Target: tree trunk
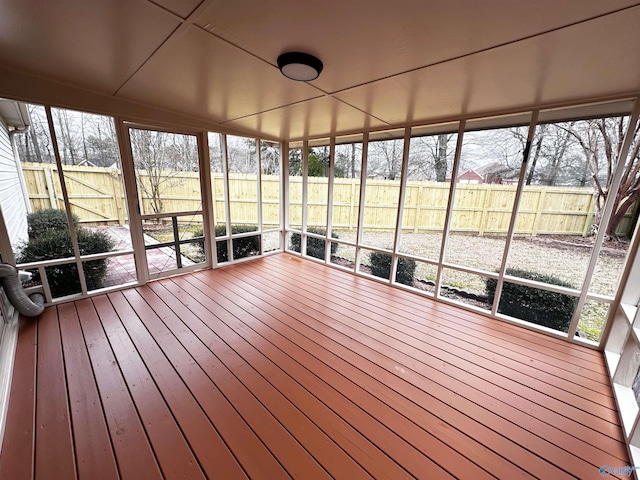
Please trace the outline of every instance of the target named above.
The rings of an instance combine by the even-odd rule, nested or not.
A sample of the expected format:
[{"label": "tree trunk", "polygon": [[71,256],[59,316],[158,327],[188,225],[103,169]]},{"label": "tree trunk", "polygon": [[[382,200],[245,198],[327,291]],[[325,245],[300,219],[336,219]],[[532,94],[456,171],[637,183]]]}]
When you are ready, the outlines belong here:
[{"label": "tree trunk", "polygon": [[532,181],[534,174],[536,166],[540,153],[544,136],[544,129],[541,129],[540,136],[538,140],[533,158],[530,164],[530,166],[525,183],[525,185],[530,185]]},{"label": "tree trunk", "polygon": [[437,139],[436,154],[434,160],[434,166],[436,178],[437,182],[446,182],[447,166],[447,147],[448,139],[446,134],[440,134]]},{"label": "tree trunk", "polygon": [[35,126],[32,126],[29,130],[29,135],[31,139],[31,143],[32,143],[35,156],[35,161],[39,163],[42,163],[43,161],[41,153],[39,146],[37,135],[35,131]]},{"label": "tree trunk", "polygon": [[81,128],[82,138],[84,157],[86,161],[89,161],[89,157],[87,147],[85,129],[85,121],[84,116],[81,112]]},{"label": "tree trunk", "polygon": [[[566,131],[563,138],[560,147],[556,150],[552,167],[551,174],[548,180],[548,185],[551,186],[555,185],[557,181],[557,178],[561,163],[567,148],[569,141],[571,133],[568,131]],[[575,122],[572,122],[569,128],[572,128]]]},{"label": "tree trunk", "polygon": [[355,178],[355,156],[356,158],[355,152],[356,152],[354,143],[352,143],[351,146],[351,178]]}]

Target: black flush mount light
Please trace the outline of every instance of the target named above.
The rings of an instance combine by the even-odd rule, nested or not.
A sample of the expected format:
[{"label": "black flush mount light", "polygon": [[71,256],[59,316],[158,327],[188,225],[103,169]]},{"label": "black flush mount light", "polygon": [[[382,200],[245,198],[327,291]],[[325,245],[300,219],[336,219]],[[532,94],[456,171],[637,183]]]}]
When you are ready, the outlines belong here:
[{"label": "black flush mount light", "polygon": [[280,55],[277,60],[278,67],[284,76],[293,80],[300,81],[310,81],[316,79],[323,69],[323,63],[317,58],[309,54],[298,52],[288,52]]}]

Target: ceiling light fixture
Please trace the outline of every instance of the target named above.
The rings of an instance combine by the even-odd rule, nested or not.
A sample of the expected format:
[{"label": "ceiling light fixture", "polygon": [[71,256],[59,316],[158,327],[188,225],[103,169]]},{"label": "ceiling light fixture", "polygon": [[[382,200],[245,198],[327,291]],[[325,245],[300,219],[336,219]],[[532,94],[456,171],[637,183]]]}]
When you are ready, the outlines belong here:
[{"label": "ceiling light fixture", "polygon": [[293,80],[300,81],[310,81],[316,79],[320,74],[323,68],[323,63],[317,58],[309,54],[298,52],[288,52],[280,55],[277,60],[278,67],[284,76]]}]

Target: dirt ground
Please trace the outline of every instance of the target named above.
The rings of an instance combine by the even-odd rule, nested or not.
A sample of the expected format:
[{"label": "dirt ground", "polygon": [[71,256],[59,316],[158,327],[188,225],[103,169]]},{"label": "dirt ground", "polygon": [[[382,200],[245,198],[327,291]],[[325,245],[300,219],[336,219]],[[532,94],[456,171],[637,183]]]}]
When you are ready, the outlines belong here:
[{"label": "dirt ground", "polygon": [[[535,237],[515,237],[512,243],[507,267],[517,268],[555,276],[573,285],[577,288],[581,288],[590,258],[593,244],[593,237],[555,236],[537,236]],[[449,238],[444,262],[493,272],[499,269],[504,254],[505,238],[499,237],[452,234]],[[590,289],[591,292],[606,295],[614,295],[618,277],[629,245],[628,241],[607,242],[601,252]],[[400,251],[432,260],[438,260],[441,242],[441,234],[402,233],[399,246]],[[484,289],[484,279],[476,275],[464,274],[451,270],[445,270],[445,280],[449,280],[454,286],[471,288],[474,293],[481,293]],[[366,232],[362,243],[380,248],[393,245],[393,235],[389,233]],[[418,263],[416,277],[428,280],[432,279],[433,269],[426,264]],[[341,240],[355,241],[355,232],[337,232]],[[338,256],[346,257],[342,253],[350,253],[350,249],[338,249]],[[363,259],[366,264],[366,253]]]}]

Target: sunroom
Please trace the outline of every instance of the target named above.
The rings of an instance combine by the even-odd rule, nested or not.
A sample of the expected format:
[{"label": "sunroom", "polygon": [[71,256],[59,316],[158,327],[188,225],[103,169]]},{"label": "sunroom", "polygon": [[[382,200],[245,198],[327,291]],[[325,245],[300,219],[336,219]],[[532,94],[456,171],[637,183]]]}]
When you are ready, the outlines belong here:
[{"label": "sunroom", "polygon": [[291,1],[115,0],[40,2],[30,0],[0,5],[0,230],[2,333],[0,340],[0,478],[582,478],[632,475],[640,461],[640,256],[640,128],[639,1],[509,2],[324,2],[306,5]]}]

